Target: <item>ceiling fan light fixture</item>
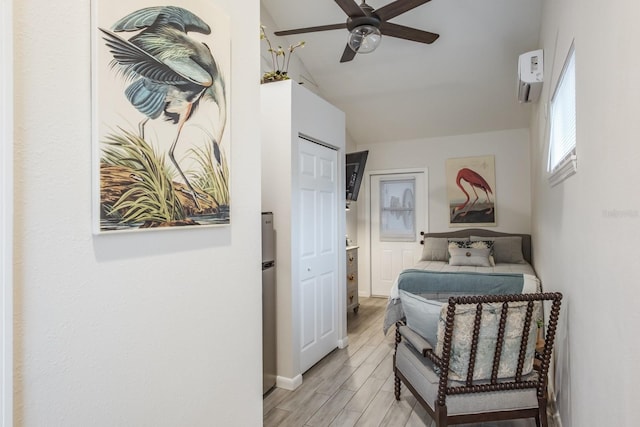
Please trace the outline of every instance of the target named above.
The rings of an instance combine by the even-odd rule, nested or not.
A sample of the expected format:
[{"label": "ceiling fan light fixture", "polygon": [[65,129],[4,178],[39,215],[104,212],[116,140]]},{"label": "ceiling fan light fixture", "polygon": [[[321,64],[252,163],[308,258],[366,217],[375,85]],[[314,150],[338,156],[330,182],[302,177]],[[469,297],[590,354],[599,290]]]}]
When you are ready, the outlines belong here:
[{"label": "ceiling fan light fixture", "polygon": [[376,27],[372,25],[361,25],[352,29],[349,33],[348,44],[353,51],[360,54],[373,52],[380,44],[382,36],[380,30]]}]

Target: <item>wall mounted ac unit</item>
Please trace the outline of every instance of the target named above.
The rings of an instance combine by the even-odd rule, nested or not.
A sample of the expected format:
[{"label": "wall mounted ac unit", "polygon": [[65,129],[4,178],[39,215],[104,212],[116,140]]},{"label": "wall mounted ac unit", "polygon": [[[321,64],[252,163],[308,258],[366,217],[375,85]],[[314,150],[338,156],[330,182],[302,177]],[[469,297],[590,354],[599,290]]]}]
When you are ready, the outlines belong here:
[{"label": "wall mounted ac unit", "polygon": [[528,103],[537,101],[541,93],[543,82],[543,50],[541,49],[525,53],[519,56],[518,67],[518,101],[521,103]]}]

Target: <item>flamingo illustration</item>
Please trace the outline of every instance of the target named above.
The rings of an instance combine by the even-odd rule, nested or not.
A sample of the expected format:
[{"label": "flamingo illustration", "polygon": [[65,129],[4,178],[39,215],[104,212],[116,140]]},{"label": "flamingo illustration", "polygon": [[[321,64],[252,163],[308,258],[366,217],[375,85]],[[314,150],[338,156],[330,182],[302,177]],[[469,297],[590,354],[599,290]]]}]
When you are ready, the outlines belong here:
[{"label": "flamingo illustration", "polygon": [[[184,124],[194,113],[201,99],[213,100],[220,108],[217,141],[221,140],[226,121],[226,99],[225,82],[218,65],[207,45],[188,36],[189,31],[210,35],[211,29],[202,19],[185,9],[173,6],[155,6],[138,10],[124,17],[114,24],[111,31],[100,28],[102,36],[114,59],[110,64],[130,83],[125,92],[126,97],[135,108],[145,116],[139,125],[140,138],[144,138],[144,128],[147,121],[164,115],[165,119],[178,126],[168,155],[187,186],[195,203],[199,208],[198,195],[173,155]],[[114,33],[140,31],[127,40]]]},{"label": "flamingo illustration", "polygon": [[[479,198],[476,188],[478,188],[484,191],[486,195],[488,204],[491,202],[489,193],[493,194],[491,187],[481,175],[471,169],[463,168],[459,170],[456,179],[456,184],[466,196],[466,201],[462,204],[454,209],[454,213],[464,210],[459,216],[465,216],[471,208],[475,205]],[[469,184],[475,195],[474,201],[469,206],[470,197],[469,193],[464,188],[460,182],[464,180]],[[490,208],[486,213],[491,213],[493,208]]]}]

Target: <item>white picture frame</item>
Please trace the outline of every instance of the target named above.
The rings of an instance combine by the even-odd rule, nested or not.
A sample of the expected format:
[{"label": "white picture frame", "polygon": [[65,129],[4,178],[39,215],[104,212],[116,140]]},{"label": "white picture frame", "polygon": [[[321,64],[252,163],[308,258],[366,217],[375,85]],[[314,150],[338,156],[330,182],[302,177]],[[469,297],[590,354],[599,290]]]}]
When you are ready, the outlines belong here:
[{"label": "white picture frame", "polygon": [[415,202],[416,182],[415,178],[399,179],[380,180],[380,241],[408,242],[417,240],[415,208]]}]

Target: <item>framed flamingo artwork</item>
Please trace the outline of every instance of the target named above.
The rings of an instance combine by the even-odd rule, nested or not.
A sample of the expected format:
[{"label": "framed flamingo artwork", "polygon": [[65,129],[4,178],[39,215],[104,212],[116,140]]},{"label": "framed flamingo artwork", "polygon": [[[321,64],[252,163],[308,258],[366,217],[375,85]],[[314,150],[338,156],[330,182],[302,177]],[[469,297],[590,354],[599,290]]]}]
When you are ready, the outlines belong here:
[{"label": "framed flamingo artwork", "polygon": [[496,226],[496,220],[495,161],[493,156],[481,156],[475,157],[446,159],[446,183],[448,199],[449,223],[451,227],[472,225],[479,226]]},{"label": "framed flamingo artwork", "polygon": [[92,87],[93,199],[94,233],[100,233],[222,225],[230,224],[229,166],[230,140],[230,18],[214,1],[188,0],[179,2],[179,6],[161,5],[144,0],[92,0]]}]

